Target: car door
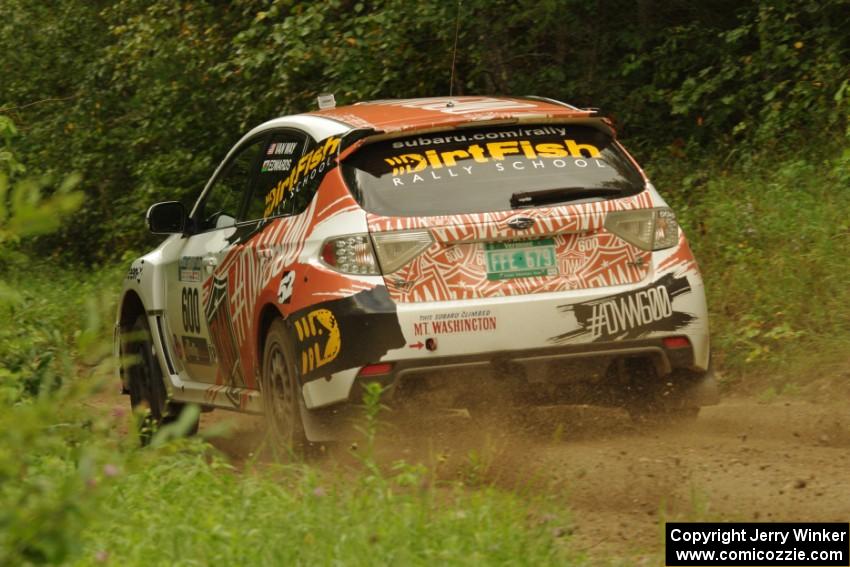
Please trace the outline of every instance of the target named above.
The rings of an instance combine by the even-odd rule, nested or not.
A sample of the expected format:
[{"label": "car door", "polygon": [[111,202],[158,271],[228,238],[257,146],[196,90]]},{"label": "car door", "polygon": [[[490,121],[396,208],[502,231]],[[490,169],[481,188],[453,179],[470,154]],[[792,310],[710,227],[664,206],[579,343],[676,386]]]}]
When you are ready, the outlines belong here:
[{"label": "car door", "polygon": [[177,357],[189,380],[201,382],[215,383],[218,376],[219,355],[211,339],[210,329],[203,305],[204,286],[213,276],[216,266],[229,247],[250,190],[256,163],[260,157],[260,149],[267,136],[263,135],[243,142],[236,148],[218,170],[199,200],[192,214],[192,233],[182,240],[176,263],[166,269],[166,291],[167,317]]},{"label": "car door", "polygon": [[285,228],[277,218],[286,215],[285,211],[271,209],[271,195],[289,179],[304,153],[307,138],[303,132],[292,129],[276,129],[264,139],[258,161],[254,165],[251,189],[233,235],[229,237],[227,247],[219,253],[212,278],[205,286],[204,305],[212,342],[218,356],[219,384],[257,388],[256,347],[256,333],[254,316],[257,312],[258,300],[274,274],[273,268],[280,249],[280,237]]},{"label": "car door", "polygon": [[245,330],[235,324],[249,308],[251,297],[246,296],[252,266],[257,259],[243,256],[245,243],[261,230],[264,220],[248,202],[255,184],[262,177],[282,177],[304,149],[297,132],[266,132],[243,141],[233,150],[214,176],[192,213],[193,234],[185,238],[176,266],[168,271],[169,277],[167,297],[168,317],[176,352],[190,380],[233,387],[253,387],[253,377],[243,371],[241,346],[245,341]]}]

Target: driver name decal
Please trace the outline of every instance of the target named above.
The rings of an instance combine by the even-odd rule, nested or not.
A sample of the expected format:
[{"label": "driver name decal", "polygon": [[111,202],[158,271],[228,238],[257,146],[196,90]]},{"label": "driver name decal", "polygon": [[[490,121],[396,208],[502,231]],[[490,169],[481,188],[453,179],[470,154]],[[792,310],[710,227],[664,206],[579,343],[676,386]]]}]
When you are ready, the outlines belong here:
[{"label": "driver name decal", "polygon": [[331,167],[334,156],[339,147],[341,138],[333,136],[328,138],[314,149],[301,157],[297,162],[297,166],[291,167],[289,160],[267,160],[264,165],[272,161],[285,163],[274,164],[274,171],[291,171],[289,175],[281,180],[269,190],[265,198],[264,217],[269,217],[273,213],[289,194],[297,193],[302,187],[306,181],[314,181],[318,175],[322,175]]}]

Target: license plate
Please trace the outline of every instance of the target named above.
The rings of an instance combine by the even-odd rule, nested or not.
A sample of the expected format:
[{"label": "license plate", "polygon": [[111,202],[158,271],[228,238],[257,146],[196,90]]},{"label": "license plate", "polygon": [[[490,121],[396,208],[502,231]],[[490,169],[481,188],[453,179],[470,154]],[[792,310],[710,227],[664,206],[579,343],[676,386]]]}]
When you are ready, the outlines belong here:
[{"label": "license plate", "polygon": [[526,277],[547,276],[553,276],[558,274],[554,242],[553,238],[540,240],[509,242],[485,243],[485,255],[488,280],[497,280]]}]

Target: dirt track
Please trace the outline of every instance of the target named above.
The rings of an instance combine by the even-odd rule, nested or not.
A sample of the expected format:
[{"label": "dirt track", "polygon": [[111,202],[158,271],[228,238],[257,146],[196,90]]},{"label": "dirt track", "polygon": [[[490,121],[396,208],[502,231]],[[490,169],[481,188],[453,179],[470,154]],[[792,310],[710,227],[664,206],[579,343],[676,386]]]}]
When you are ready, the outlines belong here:
[{"label": "dirt track", "polygon": [[564,492],[574,515],[574,544],[594,556],[657,554],[663,550],[663,519],[734,521],[848,521],[850,517],[850,417],[847,407],[827,408],[801,402],[782,402],[763,406],[750,400],[733,400],[704,410],[697,422],[686,426],[632,430],[626,416],[598,413],[583,430],[572,440],[538,443],[531,448],[526,463],[554,481],[553,488]]},{"label": "dirt track", "polygon": [[[764,403],[744,398],[726,400],[718,406],[706,408],[695,422],[676,426],[635,426],[623,411],[577,406],[544,408],[508,420],[492,418],[483,423],[450,417],[437,426],[433,422],[416,424],[415,433],[396,432],[379,444],[380,457],[388,462],[402,457],[438,468],[443,478],[462,478],[473,484],[492,483],[508,489],[520,488],[565,499],[573,518],[570,545],[596,559],[620,557],[632,562],[655,564],[663,548],[662,526],[665,519],[691,521],[848,521],[850,517],[850,409],[846,404],[824,405],[795,400]],[[245,458],[252,447],[244,441],[262,427],[260,419],[238,416],[236,436],[213,442],[237,461]],[[203,416],[206,423],[235,418],[232,414],[220,412]],[[346,459],[340,450],[318,463],[338,463]]]},{"label": "dirt track", "polygon": [[[675,426],[636,426],[620,410],[575,406],[534,409],[531,413],[504,415],[479,421],[455,417],[432,420],[397,429],[379,438],[378,457],[388,463],[400,458],[430,465],[444,478],[462,479],[472,485],[493,484],[508,489],[520,489],[564,500],[574,519],[567,533],[572,548],[584,551],[595,560],[624,557],[628,564],[655,564],[663,550],[662,526],[665,519],[691,521],[850,521],[850,407],[840,399],[830,405],[794,400],[763,403],[751,398],[736,398],[703,410],[696,422]],[[229,422],[234,430],[228,438],[215,438],[212,443],[239,464],[255,451],[264,425],[261,418],[218,411],[202,416],[201,430]],[[317,465],[332,468],[350,463],[346,445],[317,460]],[[104,410],[128,403],[125,398],[110,394],[91,404]]]}]

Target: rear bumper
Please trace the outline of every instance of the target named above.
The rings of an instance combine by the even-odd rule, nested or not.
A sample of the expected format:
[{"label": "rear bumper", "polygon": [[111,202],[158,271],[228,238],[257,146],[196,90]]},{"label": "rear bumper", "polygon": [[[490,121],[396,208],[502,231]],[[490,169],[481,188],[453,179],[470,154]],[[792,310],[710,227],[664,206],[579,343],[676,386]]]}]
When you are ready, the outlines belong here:
[{"label": "rear bumper", "polygon": [[523,387],[532,391],[545,389],[544,385],[578,381],[602,383],[612,364],[619,359],[639,358],[651,361],[658,380],[676,379],[687,392],[683,397],[693,401],[695,405],[708,405],[717,403],[717,391],[713,370],[701,368],[696,364],[695,350],[692,346],[676,348],[667,348],[662,337],[616,342],[574,345],[427,358],[403,359],[393,362],[391,371],[381,375],[358,376],[358,368],[335,374],[332,378],[313,381],[304,386],[306,408],[314,409],[345,401],[360,403],[365,383],[379,382],[394,395],[397,385],[439,375],[451,375],[454,380],[463,381],[466,375],[482,371],[492,375],[509,374],[520,381]]},{"label": "rear bumper", "polygon": [[383,376],[371,377],[370,382],[384,378],[389,384],[400,378],[418,374],[469,368],[495,368],[516,365],[530,369],[541,363],[586,359],[610,360],[621,357],[647,357],[652,360],[659,375],[668,375],[675,369],[694,369],[694,352],[692,347],[669,349],[664,346],[661,338],[606,343],[571,345],[523,350],[423,359],[412,359],[396,361],[392,372]]},{"label": "rear bumper", "polygon": [[[407,360],[394,364],[392,372],[379,376],[357,377],[355,369],[345,377],[348,385],[337,392],[348,392],[344,400],[352,403],[331,406],[302,414],[309,440],[318,442],[341,439],[350,433],[349,424],[360,416],[365,384],[379,382],[387,390],[389,399],[405,403],[408,381],[414,385],[427,382],[433,377],[443,378],[443,383],[453,383],[472,391],[484,401],[482,390],[503,388],[505,369],[511,376],[520,378],[520,394],[514,401],[529,398],[552,403],[566,402],[563,398],[548,398],[550,392],[569,391],[570,383],[551,383],[552,373],[540,371],[548,365],[555,365],[559,369],[575,366],[581,374],[580,379],[596,381],[596,386],[614,391],[595,391],[603,397],[594,396],[581,401],[606,405],[621,405],[602,401],[622,400],[616,384],[609,381],[611,368],[616,367],[618,359],[641,358],[651,360],[655,367],[652,379],[659,381],[659,386],[673,394],[663,401],[669,407],[700,407],[718,403],[717,386],[714,373],[710,366],[707,370],[692,367],[694,352],[692,348],[666,348],[661,338],[584,346],[575,346],[436,358],[427,360]],[[449,408],[429,403],[429,399],[415,399],[417,406],[429,407],[429,411]],[[339,380],[323,380],[306,385],[322,385],[340,384]],[[485,371],[485,383],[481,382],[481,370]],[[596,377],[591,375],[594,367],[599,371]],[[567,380],[576,378],[568,375]],[[591,373],[585,374],[590,367]]]},{"label": "rear bumper", "polygon": [[[444,302],[394,304],[388,300],[371,310],[356,310],[347,315],[339,314],[342,345],[340,359],[354,360],[351,353],[363,354],[363,346],[380,338],[388,315],[402,342],[389,346],[380,357],[344,366],[345,370],[330,373],[305,382],[303,391],[306,407],[312,409],[360,398],[355,386],[358,373],[366,363],[392,362],[392,372],[369,380],[389,384],[421,374],[508,365],[524,367],[530,383],[538,381],[534,367],[554,363],[580,366],[589,359],[602,360],[620,357],[645,357],[653,360],[657,375],[665,376],[678,369],[701,376],[709,370],[709,330],[703,283],[698,271],[683,274],[664,273],[639,284],[563,292]],[[662,340],[670,336],[687,337],[689,346],[682,349],[667,349]],[[347,332],[341,326],[348,317],[362,319]],[[670,301],[663,305],[649,303],[662,296]]]},{"label": "rear bumper", "polygon": [[509,375],[524,387],[532,390],[544,384],[560,384],[572,382],[603,383],[612,364],[618,359],[639,358],[651,361],[658,380],[676,380],[693,393],[686,396],[701,399],[700,405],[716,403],[716,389],[713,371],[699,368],[694,365],[694,351],[693,347],[668,348],[662,338],[576,345],[424,359],[409,359],[396,362],[391,372],[381,375],[355,378],[348,401],[359,402],[362,398],[362,385],[376,381],[390,389],[401,383],[443,374],[452,374],[455,379],[463,382],[465,375],[481,370],[492,376]]}]

